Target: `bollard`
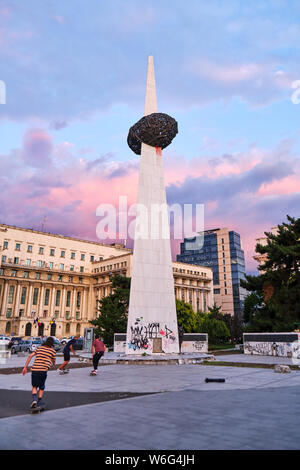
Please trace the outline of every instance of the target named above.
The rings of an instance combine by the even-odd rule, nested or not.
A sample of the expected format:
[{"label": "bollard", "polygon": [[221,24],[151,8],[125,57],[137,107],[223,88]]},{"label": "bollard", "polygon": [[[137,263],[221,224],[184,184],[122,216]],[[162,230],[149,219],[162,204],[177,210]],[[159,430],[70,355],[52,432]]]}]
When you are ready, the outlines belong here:
[{"label": "bollard", "polygon": [[225,382],[225,378],[206,378],[205,381],[206,383],[215,382],[219,383],[223,383]]}]

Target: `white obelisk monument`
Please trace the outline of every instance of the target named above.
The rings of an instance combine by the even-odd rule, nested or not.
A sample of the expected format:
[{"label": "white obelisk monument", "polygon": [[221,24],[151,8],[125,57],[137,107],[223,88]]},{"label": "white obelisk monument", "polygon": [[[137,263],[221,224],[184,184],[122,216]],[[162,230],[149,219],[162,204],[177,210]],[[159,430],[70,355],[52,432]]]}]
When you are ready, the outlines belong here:
[{"label": "white obelisk monument", "polygon": [[[140,162],[137,213],[133,258],[126,344],[126,354],[140,355],[144,353],[148,354],[179,353],[179,344],[171,253],[169,220],[168,220],[162,155],[160,149],[142,143]],[[153,57],[149,55],[148,60],[144,116],[157,112],[157,104]],[[159,207],[161,216],[157,217]]]}]

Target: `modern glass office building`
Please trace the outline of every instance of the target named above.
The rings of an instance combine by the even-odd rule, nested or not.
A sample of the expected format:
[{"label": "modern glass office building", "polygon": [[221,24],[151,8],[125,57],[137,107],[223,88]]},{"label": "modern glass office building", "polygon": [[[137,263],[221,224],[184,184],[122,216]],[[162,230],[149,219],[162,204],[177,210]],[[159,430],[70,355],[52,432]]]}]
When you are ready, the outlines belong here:
[{"label": "modern glass office building", "polygon": [[240,285],[240,280],[244,278],[245,272],[245,267],[244,252],[241,247],[240,235],[234,231],[225,228],[206,231],[193,238],[185,238],[181,245],[181,252],[177,257],[177,261],[198,265],[210,266],[213,270],[214,296],[216,304],[222,308],[222,312],[241,317],[243,310],[243,302],[246,292]]}]

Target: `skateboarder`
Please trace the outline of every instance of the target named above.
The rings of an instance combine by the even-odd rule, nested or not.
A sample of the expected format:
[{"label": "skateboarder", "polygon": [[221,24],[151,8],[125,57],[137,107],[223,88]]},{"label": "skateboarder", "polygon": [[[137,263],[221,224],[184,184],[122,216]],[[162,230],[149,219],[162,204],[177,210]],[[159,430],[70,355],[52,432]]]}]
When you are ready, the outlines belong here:
[{"label": "skateboarder", "polygon": [[32,358],[36,356],[33,366],[31,367],[32,377],[32,402],[30,406],[31,409],[39,407],[42,405],[42,399],[45,387],[45,384],[47,376],[47,372],[51,366],[55,364],[56,356],[56,352],[54,348],[54,341],[52,337],[48,337],[45,342],[32,353],[28,357],[25,365],[21,374],[24,375],[27,373],[27,368]]},{"label": "skateboarder", "polygon": [[94,369],[91,373],[91,375],[96,375],[98,371],[98,365],[99,361],[104,354],[106,349],[105,345],[104,344],[101,340],[99,335],[96,335],[92,345],[93,365]]},{"label": "skateboarder", "polygon": [[65,373],[67,372],[66,369],[65,369],[70,360],[70,352],[72,352],[76,357],[75,349],[74,351],[73,345],[76,343],[77,339],[81,336],[78,334],[75,336],[70,340],[68,342],[65,346],[63,350],[64,358],[64,362],[60,365],[58,369],[59,373]]}]

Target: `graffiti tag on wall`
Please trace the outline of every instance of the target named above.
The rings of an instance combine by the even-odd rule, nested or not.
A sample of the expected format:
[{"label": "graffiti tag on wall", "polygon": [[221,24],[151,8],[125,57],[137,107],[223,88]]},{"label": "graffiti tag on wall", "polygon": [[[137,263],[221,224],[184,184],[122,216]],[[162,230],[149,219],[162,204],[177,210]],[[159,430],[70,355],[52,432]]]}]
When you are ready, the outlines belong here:
[{"label": "graffiti tag on wall", "polygon": [[174,342],[176,339],[174,332],[165,325],[164,328],[160,328],[160,323],[156,322],[146,324],[148,325],[143,325],[140,323],[140,319],[137,318],[134,326],[131,326],[130,329],[131,337],[128,343],[129,348],[134,350],[142,350],[140,349],[148,350],[152,350],[152,344],[151,340],[155,338],[164,338],[164,347],[166,348],[169,341]]},{"label": "graffiti tag on wall", "polygon": [[292,343],[287,343],[265,342],[244,342],[244,354],[261,355],[281,356],[286,357],[292,357]]}]

